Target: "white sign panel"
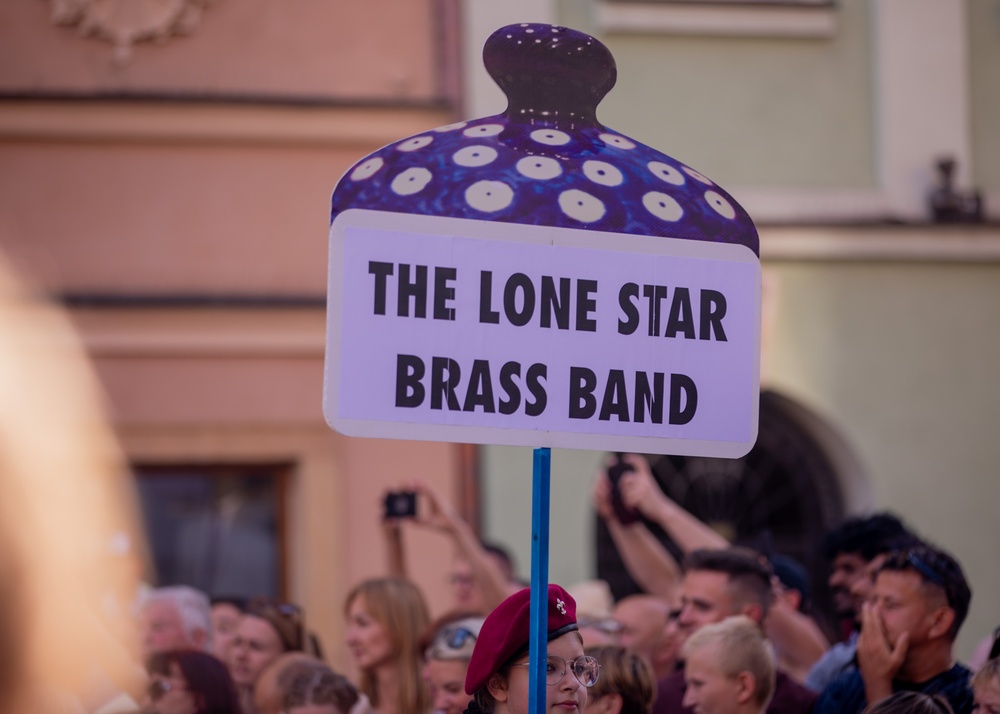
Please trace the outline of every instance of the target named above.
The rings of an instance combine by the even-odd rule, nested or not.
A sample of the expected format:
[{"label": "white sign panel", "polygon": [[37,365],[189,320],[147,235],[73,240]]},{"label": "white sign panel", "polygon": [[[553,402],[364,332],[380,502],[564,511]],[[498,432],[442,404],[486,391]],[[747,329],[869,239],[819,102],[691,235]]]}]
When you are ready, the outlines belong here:
[{"label": "white sign panel", "polygon": [[331,226],[324,412],[329,425],[344,435],[724,457],[744,455],[756,441],[759,387],[760,263],[745,246],[579,230],[352,209],[339,214]]}]

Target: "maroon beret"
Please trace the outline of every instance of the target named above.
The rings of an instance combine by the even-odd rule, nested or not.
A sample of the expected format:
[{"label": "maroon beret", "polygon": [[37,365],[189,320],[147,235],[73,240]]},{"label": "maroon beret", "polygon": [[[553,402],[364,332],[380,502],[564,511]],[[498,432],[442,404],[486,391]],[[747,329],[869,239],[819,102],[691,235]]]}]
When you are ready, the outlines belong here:
[{"label": "maroon beret", "polygon": [[[482,627],[469,663],[465,684],[466,693],[472,695],[487,683],[491,675],[497,672],[511,659],[520,652],[528,650],[530,631],[530,589],[526,588],[510,596],[488,615]],[[576,629],[576,601],[559,585],[550,584],[548,588],[548,641]]]}]

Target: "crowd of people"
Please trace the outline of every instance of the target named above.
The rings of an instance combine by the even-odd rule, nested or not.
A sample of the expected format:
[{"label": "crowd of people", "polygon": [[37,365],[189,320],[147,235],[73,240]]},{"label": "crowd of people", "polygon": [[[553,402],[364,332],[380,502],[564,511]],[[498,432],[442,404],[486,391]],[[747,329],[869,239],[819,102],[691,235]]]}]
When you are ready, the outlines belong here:
[{"label": "crowd of people", "polygon": [[[300,606],[274,598],[209,595],[181,583],[149,590],[133,608],[132,596],[145,559],[140,527],[130,506],[128,472],[102,415],[99,392],[64,318],[18,284],[0,261],[0,332],[23,335],[0,350],[6,400],[0,401],[0,471],[4,495],[0,503],[0,714],[474,714],[524,714],[529,710],[531,672],[544,678],[545,713],[652,714],[871,713],[1000,714],[1000,633],[977,633],[982,641],[970,663],[957,663],[953,646],[969,610],[972,592],[959,562],[888,512],[850,518],[829,532],[823,543],[829,593],[844,635],[830,638],[805,606],[810,578],[802,565],[782,554],[763,554],[731,543],[661,492],[644,457],[624,455],[632,469],[613,485],[604,471],[597,477],[593,502],[630,574],[644,592],[614,601],[607,583],[594,581],[547,587],[545,663],[529,661],[530,592],[501,547],[484,545],[441,495],[421,483],[411,485],[421,506],[414,518],[384,520],[390,572],[352,586],[343,604],[346,648],[359,674],[356,680],[332,669]],[[403,546],[405,523],[436,529],[450,538],[456,556],[453,603],[429,603],[408,576]],[[663,529],[684,556],[677,558],[652,533],[650,525]],[[141,634],[139,664],[124,640],[134,628]],[[642,517],[622,521],[622,506]]]},{"label": "crowd of people", "polygon": [[[982,657],[968,666],[955,662],[953,645],[970,607],[971,591],[958,561],[922,539],[897,517],[887,512],[849,519],[828,533],[823,543],[831,601],[845,636],[832,644],[807,607],[810,579],[804,566],[786,555],[766,555],[730,543],[661,492],[644,457],[625,455],[633,470],[618,481],[620,503],[642,515],[621,523],[606,473],[597,477],[593,501],[629,571],[644,592],[614,600],[603,581],[548,586],[544,711],[609,714],[800,714],[858,714],[868,712],[1000,713],[1000,647],[986,636]],[[354,585],[344,601],[345,645],[360,676],[354,682],[329,667],[298,606],[268,598],[209,597],[185,585],[152,590],[141,604],[140,623],[149,685],[140,711],[161,714],[438,714],[522,714],[528,711],[530,587],[516,580],[510,559],[501,548],[481,543],[445,499],[422,483],[410,485],[421,505],[418,515],[384,520],[390,572]],[[436,529],[450,537],[457,560],[450,609],[433,622],[423,592],[408,577],[403,545],[405,522]],[[678,561],[651,532],[649,524],[659,524],[685,555]]]}]

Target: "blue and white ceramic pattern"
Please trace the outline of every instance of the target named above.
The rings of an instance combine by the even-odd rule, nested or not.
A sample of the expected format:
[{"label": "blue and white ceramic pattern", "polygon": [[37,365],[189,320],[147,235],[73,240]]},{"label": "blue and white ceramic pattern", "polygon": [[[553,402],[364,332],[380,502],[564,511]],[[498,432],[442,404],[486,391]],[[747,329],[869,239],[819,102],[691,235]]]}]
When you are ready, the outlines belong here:
[{"label": "blue and white ceramic pattern", "polygon": [[541,24],[520,24],[503,27],[488,38],[483,51],[486,68],[508,97],[508,107],[503,114],[440,127],[389,145],[362,159],[341,178],[332,197],[332,220],[339,212],[352,208],[575,228],[746,245],[759,256],[758,234],[747,212],[723,189],[698,171],[597,122],[596,106],[616,82],[616,64],[608,49],[593,37],[568,28]]}]

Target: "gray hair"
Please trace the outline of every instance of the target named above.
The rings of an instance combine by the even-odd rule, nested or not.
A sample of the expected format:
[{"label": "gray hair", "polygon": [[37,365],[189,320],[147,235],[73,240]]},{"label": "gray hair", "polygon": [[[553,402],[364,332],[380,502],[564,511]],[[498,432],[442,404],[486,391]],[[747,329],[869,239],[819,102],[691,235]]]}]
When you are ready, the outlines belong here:
[{"label": "gray hair", "polygon": [[188,639],[193,642],[195,633],[200,630],[206,634],[202,647],[205,651],[211,653],[212,637],[211,614],[211,605],[209,597],[201,591],[189,586],[177,585],[152,589],[142,601],[143,608],[154,602],[166,602],[172,604],[177,611]]}]

